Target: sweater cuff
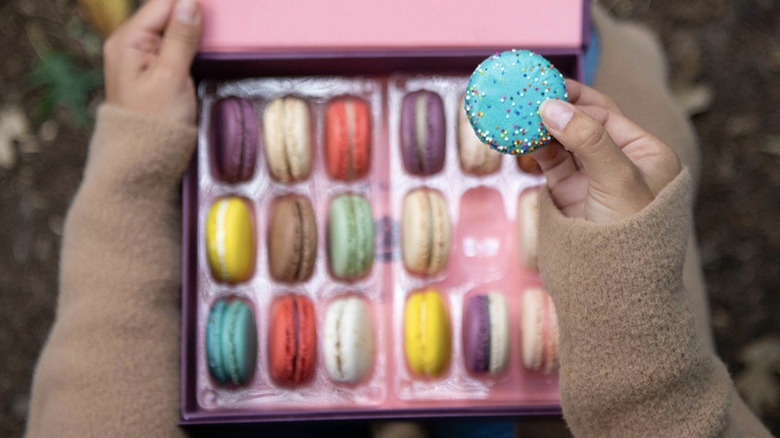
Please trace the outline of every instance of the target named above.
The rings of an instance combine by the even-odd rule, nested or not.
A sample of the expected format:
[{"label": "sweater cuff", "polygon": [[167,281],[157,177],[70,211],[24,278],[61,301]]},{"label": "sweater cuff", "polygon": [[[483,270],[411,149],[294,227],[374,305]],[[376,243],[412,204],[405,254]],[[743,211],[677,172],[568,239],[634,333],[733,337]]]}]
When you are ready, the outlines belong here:
[{"label": "sweater cuff", "polygon": [[197,139],[197,130],[195,126],[173,123],[151,115],[128,110],[105,102],[98,110],[96,126],[90,145],[89,157],[85,172],[85,181],[109,186],[113,189],[132,194],[133,192],[147,196],[153,196],[155,192],[167,195],[176,188],[191,158]]},{"label": "sweater cuff", "polygon": [[[599,224],[578,218],[565,217],[554,204],[547,190],[543,190],[540,197],[540,242],[539,257],[540,273],[553,298],[563,302],[588,298],[599,302],[605,300],[604,287],[628,293],[632,291],[644,293],[649,292],[637,290],[637,285],[655,284],[657,288],[676,291],[680,280],[690,226],[691,218],[692,180],[687,167],[655,197],[650,204],[632,217],[613,223]],[[583,297],[582,293],[589,291],[595,294],[591,297]]]}]

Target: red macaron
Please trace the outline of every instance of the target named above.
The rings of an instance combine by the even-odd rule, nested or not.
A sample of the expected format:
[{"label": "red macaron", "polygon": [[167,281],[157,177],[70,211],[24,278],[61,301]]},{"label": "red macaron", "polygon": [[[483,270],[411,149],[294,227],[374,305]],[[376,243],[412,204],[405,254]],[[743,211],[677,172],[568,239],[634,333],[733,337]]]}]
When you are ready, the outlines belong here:
[{"label": "red macaron", "polygon": [[269,333],[269,366],[272,379],[279,384],[289,386],[294,386],[304,383],[310,379],[313,374],[316,360],[316,326],[314,310],[312,303],[309,299],[303,296],[290,294],[282,296],[276,299],[272,305],[271,322]]},{"label": "red macaron", "polygon": [[326,161],[328,174],[334,179],[351,181],[364,177],[368,172],[370,165],[371,128],[369,107],[367,103],[359,98],[347,96],[335,99],[328,104],[326,112]]}]

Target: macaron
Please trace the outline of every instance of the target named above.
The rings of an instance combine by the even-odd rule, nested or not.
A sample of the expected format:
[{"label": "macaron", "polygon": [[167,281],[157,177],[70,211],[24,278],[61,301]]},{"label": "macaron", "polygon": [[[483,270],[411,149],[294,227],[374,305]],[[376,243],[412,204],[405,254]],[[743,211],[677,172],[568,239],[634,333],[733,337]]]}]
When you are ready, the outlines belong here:
[{"label": "macaron", "polygon": [[246,384],[254,375],[257,358],[257,333],[255,320],[252,309],[243,301],[239,299],[228,300],[221,297],[212,306],[208,315],[205,338],[207,363],[209,372],[213,379],[222,385],[231,384],[239,386]]},{"label": "macaron", "polygon": [[426,90],[420,90],[408,94],[403,98],[401,111],[400,128],[400,142],[402,158],[406,171],[413,174],[426,176],[436,174],[442,170],[445,160],[445,146],[446,130],[443,103],[441,98],[437,93]]},{"label": "macaron", "polygon": [[328,258],[331,272],[334,277],[344,280],[354,280],[364,276],[369,272],[372,266],[374,257],[374,223],[370,204],[363,196],[354,194],[345,194],[334,197],[331,203],[328,224]]},{"label": "macaron", "polygon": [[257,122],[255,110],[252,104],[249,100],[237,97],[227,97],[217,101],[211,106],[209,137],[215,177],[223,182],[234,183],[250,180],[254,173],[257,151]]},{"label": "macaron", "polygon": [[523,172],[534,175],[540,175],[543,173],[541,168],[537,161],[532,156],[528,155],[520,155],[516,156],[518,168]]},{"label": "macaron", "polygon": [[502,154],[487,147],[483,144],[479,137],[477,137],[468,120],[467,114],[461,105],[458,115],[458,145],[459,159],[462,170],[466,173],[478,176],[488,175],[494,173],[500,169],[501,163],[503,156]]},{"label": "macaron", "polygon": [[278,384],[288,386],[296,386],[306,382],[312,377],[316,362],[316,327],[314,309],[311,301],[304,296],[291,294],[278,297],[272,304],[268,343],[269,353],[269,369],[272,379]]},{"label": "macaron", "polygon": [[209,209],[206,220],[206,248],[207,258],[211,273],[216,280],[226,283],[239,283],[248,280],[254,272],[255,262],[255,242],[254,223],[252,218],[251,207],[246,199],[238,196],[228,196],[216,200]]},{"label": "macaron", "polygon": [[327,104],[325,125],[326,157],[326,169],[332,179],[351,181],[362,178],[367,174],[370,167],[371,149],[371,131],[370,114],[368,104],[362,99],[355,97],[347,96],[332,100]]},{"label": "macaron", "polygon": [[437,290],[430,288],[411,292],[407,298],[404,313],[404,349],[408,365],[411,371],[420,376],[433,377],[442,375],[449,366],[451,347],[450,323],[445,305],[440,294]]},{"label": "macaron", "polygon": [[524,190],[520,195],[517,206],[517,220],[518,252],[521,264],[527,269],[534,271],[538,271],[538,261],[537,263],[538,249],[539,211],[539,187]]},{"label": "macaron", "polygon": [[549,295],[541,289],[531,288],[526,290],[522,298],[522,304],[520,318],[522,357],[524,368],[533,371],[541,371],[545,374],[551,374],[558,366],[558,325],[554,305]]},{"label": "macaron", "polygon": [[500,152],[514,155],[528,153],[546,145],[553,139],[542,122],[538,110],[543,101],[550,99],[567,100],[567,93],[563,76],[548,60],[538,54],[525,50],[512,50],[492,55],[476,68],[469,81],[465,95],[465,108],[471,126],[483,143]]},{"label": "macaron", "polygon": [[324,354],[326,369],[331,380],[342,383],[356,383],[362,381],[368,374],[372,367],[374,351],[374,336],[371,315],[365,301],[357,296],[349,296],[336,299],[329,304],[326,313],[324,327]]},{"label": "macaron", "polygon": [[413,190],[405,196],[403,205],[401,229],[401,248],[404,265],[409,272],[424,275],[431,275],[442,271],[446,266],[448,261],[451,243],[451,224],[445,199],[439,192],[431,189],[422,188]]},{"label": "macaron", "polygon": [[275,179],[285,183],[305,180],[310,174],[312,161],[311,118],[308,104],[302,99],[291,96],[277,98],[268,103],[263,113],[264,150],[269,173]]},{"label": "macaron", "polygon": [[491,292],[487,294],[472,295],[466,302],[463,319],[463,336],[464,358],[467,369],[473,373],[480,374],[499,374],[505,369],[508,362],[510,337],[508,312],[506,300],[503,294],[498,292]]},{"label": "macaron", "polygon": [[277,281],[291,283],[306,281],[311,277],[314,270],[317,255],[318,235],[315,217],[311,202],[306,196],[298,195],[287,195],[275,199],[271,207],[271,213],[267,233],[267,243],[269,265],[271,276]]}]

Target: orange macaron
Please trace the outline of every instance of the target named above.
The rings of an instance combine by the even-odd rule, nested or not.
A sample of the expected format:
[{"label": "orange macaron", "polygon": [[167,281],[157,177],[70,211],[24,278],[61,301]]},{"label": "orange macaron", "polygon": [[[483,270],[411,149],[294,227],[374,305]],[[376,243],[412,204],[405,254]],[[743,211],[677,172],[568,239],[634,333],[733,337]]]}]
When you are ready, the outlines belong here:
[{"label": "orange macaron", "polygon": [[328,103],[326,114],[326,161],[328,174],[334,179],[351,181],[364,177],[368,172],[370,166],[371,132],[370,114],[368,104],[360,98],[345,96],[333,100]]},{"label": "orange macaron", "polygon": [[288,386],[296,386],[308,381],[313,374],[316,360],[316,326],[314,310],[312,303],[307,297],[292,294],[279,297],[273,302],[268,340],[269,352],[269,368],[272,379],[278,384]]}]

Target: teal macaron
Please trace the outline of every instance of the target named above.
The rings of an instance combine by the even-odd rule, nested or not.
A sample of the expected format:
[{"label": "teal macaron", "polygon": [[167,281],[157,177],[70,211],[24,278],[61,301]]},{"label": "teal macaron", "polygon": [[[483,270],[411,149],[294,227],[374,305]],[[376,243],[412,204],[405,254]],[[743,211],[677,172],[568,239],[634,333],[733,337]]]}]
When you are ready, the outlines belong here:
[{"label": "teal macaron", "polygon": [[209,312],[206,329],[206,353],[209,372],[218,383],[225,385],[230,383],[240,386],[245,384],[253,377],[257,359],[257,333],[256,324],[253,312],[249,305],[240,299],[229,300],[222,297],[214,303]]},{"label": "teal macaron", "polygon": [[567,100],[567,92],[563,76],[547,59],[535,53],[525,50],[512,50],[492,55],[476,68],[469,81],[464,97],[464,106],[469,121],[477,136],[489,147],[500,152],[513,155],[525,154],[545,146],[551,141],[552,137],[542,122],[538,109],[544,101],[550,99]]},{"label": "teal macaron", "polygon": [[331,203],[330,208],[328,227],[328,256],[331,272],[334,277],[345,280],[354,280],[367,274],[371,268],[374,256],[374,225],[371,207],[368,201],[362,195],[347,194],[334,197]]}]

